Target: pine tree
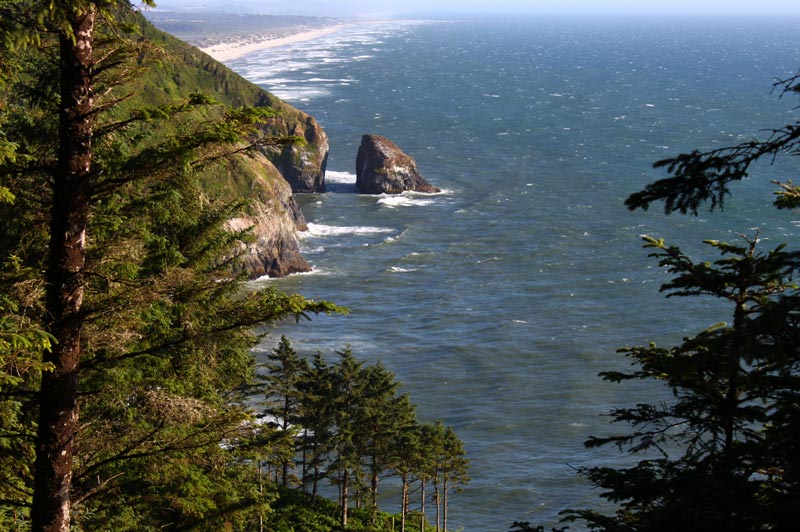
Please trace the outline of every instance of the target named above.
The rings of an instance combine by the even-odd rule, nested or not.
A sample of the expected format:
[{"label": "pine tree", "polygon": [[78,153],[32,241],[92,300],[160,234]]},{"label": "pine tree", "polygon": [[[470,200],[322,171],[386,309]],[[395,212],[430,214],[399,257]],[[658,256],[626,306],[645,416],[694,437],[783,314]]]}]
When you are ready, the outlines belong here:
[{"label": "pine tree", "polygon": [[350,491],[354,476],[358,476],[361,459],[358,439],[361,428],[357,423],[357,411],[363,398],[364,383],[362,376],[363,362],[357,360],[349,348],[338,352],[340,362],[332,368],[331,404],[334,406],[333,415],[335,429],[332,434],[330,451],[333,457],[328,473],[332,480],[338,484],[340,492],[341,525],[347,527]]},{"label": "pine tree", "polygon": [[[2,454],[3,507],[30,508],[33,530],[65,530],[70,527],[144,529],[159,522],[186,523],[203,519],[213,528],[246,513],[259,501],[243,487],[243,468],[220,466],[237,462],[233,453],[218,444],[237,436],[246,413],[228,402],[233,390],[252,379],[253,363],[249,350],[257,340],[254,326],[336,307],[270,291],[242,294],[239,276],[232,274],[237,239],[248,237],[225,230],[224,223],[245,206],[203,193],[199,180],[228,159],[271,140],[259,133],[259,126],[275,114],[269,109],[229,109],[201,95],[186,96],[157,107],[136,106],[128,89],[147,64],[151,46],[136,35],[137,18],[126,3],[63,2],[56,4],[8,1],[0,3],[3,37],[0,49],[3,135],[0,143],[3,208],[0,239],[3,327],[12,330],[13,361],[4,349],[3,412],[11,412],[2,433],[15,455]],[[128,509],[122,514],[109,510],[119,504]],[[28,442],[38,426],[37,446]],[[152,504],[157,500],[173,500],[173,505]],[[34,469],[27,459],[36,456]]]},{"label": "pine tree", "polygon": [[604,379],[614,382],[637,379],[662,381],[673,391],[674,402],[644,405],[614,410],[612,418],[636,428],[632,434],[588,440],[589,448],[612,443],[629,452],[653,455],[626,469],[597,467],[583,470],[590,480],[605,489],[604,497],[622,504],[616,516],[607,516],[591,511],[574,512],[593,527],[603,529],[665,530],[678,528],[690,530],[759,528],[771,522],[770,511],[763,505],[767,480],[778,465],[766,450],[766,433],[777,410],[773,397],[781,389],[775,385],[787,375],[787,345],[777,337],[787,331],[764,328],[764,317],[782,295],[791,295],[796,288],[789,278],[798,266],[799,254],[786,252],[783,245],[767,253],[758,253],[756,239],[749,239],[741,247],[714,241],[707,242],[723,256],[713,264],[694,262],[676,247],[669,247],[662,240],[648,239],[647,246],[675,278],[662,287],[668,295],[686,297],[713,296],[730,302],[732,321],[712,326],[669,350],[652,345],[622,349],[640,369],[631,373],[603,372]]},{"label": "pine tree", "polygon": [[281,463],[282,470],[281,483],[284,487],[288,486],[290,463],[294,457],[295,445],[295,433],[298,429],[300,420],[299,406],[300,402],[299,384],[304,375],[308,373],[308,365],[306,361],[300,358],[286,337],[282,336],[278,345],[267,357],[269,361],[266,366],[269,372],[265,379],[265,384],[268,390],[267,399],[272,402],[272,406],[268,406],[266,413],[271,416],[275,417],[281,429],[287,436],[287,459]]},{"label": "pine tree", "polygon": [[441,472],[442,484],[443,530],[447,531],[448,513],[448,496],[451,489],[460,489],[460,486],[467,484],[470,480],[468,473],[469,460],[467,458],[463,443],[451,427],[446,427],[443,439],[443,450],[442,461],[439,465]]},{"label": "pine tree", "polygon": [[405,434],[413,431],[416,416],[414,407],[411,403],[408,395],[398,395],[399,384],[394,375],[379,362],[364,369],[362,377],[364,383],[363,396],[357,413],[356,424],[360,428],[358,436],[360,450],[359,454],[366,458],[367,473],[369,477],[371,517],[372,523],[376,523],[378,508],[379,480],[381,476],[389,467],[392,461],[392,447],[394,442]]},{"label": "pine tree", "polygon": [[311,486],[311,503],[315,503],[317,496],[319,483],[322,478],[335,421],[333,415],[333,394],[332,369],[327,363],[321,353],[317,352],[314,356],[311,365],[307,370],[298,384],[300,395],[300,423],[303,428],[303,448],[304,464],[303,483],[306,487],[310,476]]}]

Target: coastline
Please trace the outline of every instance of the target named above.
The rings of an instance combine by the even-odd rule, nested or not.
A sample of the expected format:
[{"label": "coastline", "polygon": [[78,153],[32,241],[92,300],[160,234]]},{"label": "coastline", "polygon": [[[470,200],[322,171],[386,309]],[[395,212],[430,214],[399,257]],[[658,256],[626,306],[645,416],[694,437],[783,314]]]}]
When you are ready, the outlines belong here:
[{"label": "coastline", "polygon": [[219,43],[199,49],[218,61],[223,62],[239,58],[250,53],[262,50],[315,39],[330,34],[338,32],[347,27],[347,23],[336,24],[336,25],[299,32],[284,36],[276,36],[270,33],[257,38]]}]

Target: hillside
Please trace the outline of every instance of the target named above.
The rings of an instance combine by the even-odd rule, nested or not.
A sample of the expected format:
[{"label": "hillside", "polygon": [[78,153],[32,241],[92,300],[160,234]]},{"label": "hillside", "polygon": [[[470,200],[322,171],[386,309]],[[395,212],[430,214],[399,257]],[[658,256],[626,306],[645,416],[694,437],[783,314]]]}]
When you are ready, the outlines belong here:
[{"label": "hillside", "polygon": [[[207,192],[221,195],[230,199],[246,199],[250,201],[249,215],[231,221],[232,229],[254,226],[255,241],[245,245],[247,252],[244,262],[252,278],[263,275],[280,276],[311,269],[300,255],[297,240],[297,232],[307,229],[303,217],[292,196],[292,191],[308,192],[324,190],[324,172],[328,149],[328,138],[314,118],[296,109],[241,77],[228,68],[192,46],[156,28],[139,13],[133,13],[134,22],[142,27],[142,38],[163,50],[157,68],[151,68],[135,82],[136,101],[146,100],[149,105],[158,105],[199,92],[212,97],[224,104],[235,107],[246,106],[268,107],[278,111],[277,117],[271,120],[264,133],[276,137],[300,136],[306,142],[277,148],[263,148],[259,154],[237,155],[221,167],[217,167],[202,179]],[[117,112],[127,112],[124,105]]]}]

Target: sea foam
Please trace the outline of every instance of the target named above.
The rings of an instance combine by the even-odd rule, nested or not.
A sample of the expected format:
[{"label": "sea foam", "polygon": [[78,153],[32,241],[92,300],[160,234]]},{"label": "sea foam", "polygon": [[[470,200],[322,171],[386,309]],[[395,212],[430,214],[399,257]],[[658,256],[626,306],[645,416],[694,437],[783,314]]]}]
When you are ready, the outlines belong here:
[{"label": "sea foam", "polygon": [[352,173],[340,171],[334,171],[328,170],[325,174],[325,179],[327,182],[343,184],[355,184],[357,176]]},{"label": "sea foam", "polygon": [[433,204],[434,200],[428,197],[421,197],[417,194],[412,194],[405,193],[398,195],[381,195],[377,202],[377,203],[390,208],[418,206],[424,206]]},{"label": "sea foam", "polygon": [[318,237],[337,236],[353,234],[372,234],[391,233],[395,231],[393,228],[362,226],[334,226],[322,224],[308,223],[308,231],[300,235],[306,237]]}]

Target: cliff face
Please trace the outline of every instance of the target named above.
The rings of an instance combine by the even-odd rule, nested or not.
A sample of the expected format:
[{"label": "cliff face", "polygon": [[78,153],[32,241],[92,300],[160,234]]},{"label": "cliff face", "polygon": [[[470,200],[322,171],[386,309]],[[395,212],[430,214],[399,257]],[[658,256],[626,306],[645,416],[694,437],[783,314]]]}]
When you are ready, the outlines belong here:
[{"label": "cliff face", "polygon": [[290,185],[293,192],[305,193],[325,191],[324,173],[326,168],[329,146],[326,134],[313,118],[297,110],[290,111],[286,109],[286,115],[275,120],[269,130],[288,136],[297,136],[305,139],[306,146],[288,145],[280,149],[274,148],[265,150],[265,154],[281,172],[284,178]]},{"label": "cliff face", "polygon": [[310,267],[300,254],[297,239],[298,232],[306,229],[305,221],[291,194],[293,190],[299,192],[324,191],[324,173],[329,148],[327,136],[314,118],[298,110],[248,81],[197,49],[155,28],[140,15],[134,14],[142,28],[142,35],[167,52],[157,69],[152,69],[139,80],[139,90],[152,105],[170,102],[176,98],[185,98],[194,91],[208,94],[225,105],[271,107],[280,113],[264,130],[265,134],[275,137],[299,136],[305,140],[303,144],[264,149],[261,154],[241,155],[209,172],[205,179],[209,193],[233,199],[245,199],[250,202],[247,214],[229,221],[228,226],[232,231],[252,227],[253,242],[242,243],[243,264],[252,279],[264,275],[281,276],[297,272],[309,271]]},{"label": "cliff face", "polygon": [[397,194],[407,191],[413,191],[427,193],[440,192],[438,188],[431,185],[421,176],[413,159],[402,151],[395,143],[384,137],[377,135],[364,135],[357,154],[356,167],[356,186],[362,194]]},{"label": "cliff face", "polygon": [[247,177],[253,187],[253,194],[259,197],[259,201],[253,202],[247,214],[228,221],[227,228],[234,232],[249,230],[253,233],[254,240],[248,243],[242,242],[239,248],[241,264],[251,278],[267,275],[271,277],[280,277],[293,273],[310,271],[310,266],[301,255],[296,233],[307,229],[305,220],[293,197],[291,188],[281,176],[278,170],[261,154],[250,157],[255,166],[262,174]]}]

